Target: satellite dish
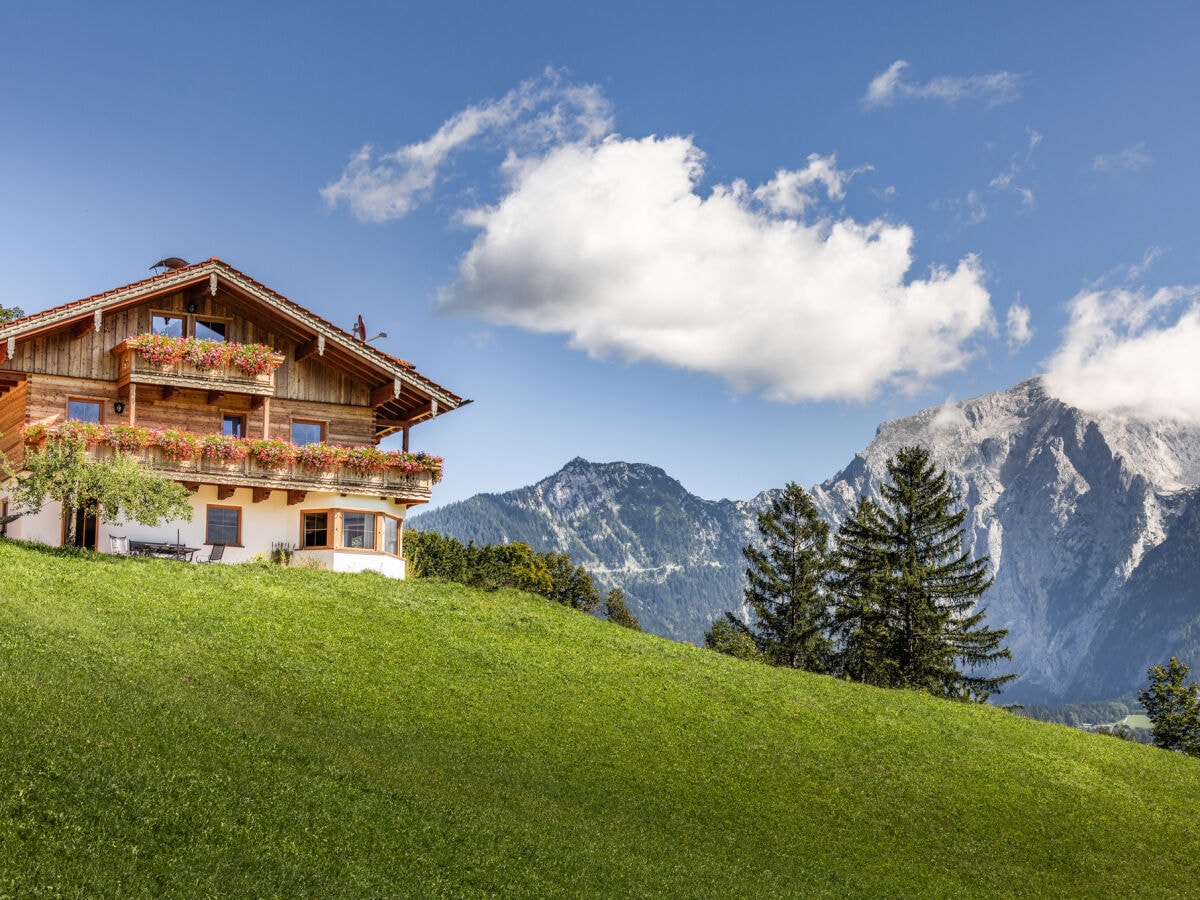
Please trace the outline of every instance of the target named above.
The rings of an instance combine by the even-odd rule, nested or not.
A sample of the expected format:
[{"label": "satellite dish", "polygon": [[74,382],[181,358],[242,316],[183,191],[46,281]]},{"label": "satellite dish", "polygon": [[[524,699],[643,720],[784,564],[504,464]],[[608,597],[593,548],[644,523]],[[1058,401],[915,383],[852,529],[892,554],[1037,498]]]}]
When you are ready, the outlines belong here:
[{"label": "satellite dish", "polygon": [[153,264],[150,268],[153,269],[163,268],[167,270],[173,270],[185,267],[188,265],[187,261],[178,257],[167,257]]}]

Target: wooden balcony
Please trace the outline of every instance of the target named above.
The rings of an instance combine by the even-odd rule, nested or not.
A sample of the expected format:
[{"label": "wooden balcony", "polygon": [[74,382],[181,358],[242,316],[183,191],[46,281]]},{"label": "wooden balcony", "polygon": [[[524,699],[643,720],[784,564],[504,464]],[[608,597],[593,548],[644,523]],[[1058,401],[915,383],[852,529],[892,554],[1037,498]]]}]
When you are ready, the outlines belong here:
[{"label": "wooden balcony", "polygon": [[189,389],[209,391],[222,394],[235,393],[267,397],[274,396],[276,391],[274,371],[249,376],[234,365],[223,365],[210,370],[200,369],[187,360],[173,365],[161,366],[147,362],[123,341],[111,350],[118,360],[118,389],[124,393],[130,384],[158,385],[168,389]]},{"label": "wooden balcony", "polygon": [[[302,502],[308,492],[330,492],[378,497],[409,505],[427,503],[431,499],[433,480],[431,472],[406,473],[394,468],[379,472],[365,472],[345,467],[329,472],[314,471],[297,463],[276,469],[263,467],[251,458],[235,462],[206,459],[175,460],[165,455],[160,448],[152,447],[135,454],[140,462],[147,468],[188,486],[215,485],[231,494],[236,488],[248,488],[254,491],[254,502],[265,500],[271,491],[287,491],[289,505]],[[112,452],[106,445],[90,449],[90,453],[99,458]]]}]

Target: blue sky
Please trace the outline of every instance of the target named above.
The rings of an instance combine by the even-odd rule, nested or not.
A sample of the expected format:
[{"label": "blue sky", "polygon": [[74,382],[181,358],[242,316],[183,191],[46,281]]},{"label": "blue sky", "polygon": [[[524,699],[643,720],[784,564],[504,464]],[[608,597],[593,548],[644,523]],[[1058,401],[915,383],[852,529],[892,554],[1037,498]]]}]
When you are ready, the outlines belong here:
[{"label": "blue sky", "polygon": [[897,4],[893,3],[585,4],[75,4],[49,2],[0,8],[0,237],[0,303],[34,311],[141,279],[161,256],[219,257],[347,329],[360,313],[383,346],[475,404],[413,430],[413,445],[447,457],[438,503],[534,482],[575,456],[658,464],[704,498],[744,498],[792,479],[808,485],[832,475],[870,440],[879,421],[1002,388],[1043,372],[1064,399],[1093,408],[1200,419],[1198,193],[1200,70],[1194,50],[1200,15],[1191,4]]}]

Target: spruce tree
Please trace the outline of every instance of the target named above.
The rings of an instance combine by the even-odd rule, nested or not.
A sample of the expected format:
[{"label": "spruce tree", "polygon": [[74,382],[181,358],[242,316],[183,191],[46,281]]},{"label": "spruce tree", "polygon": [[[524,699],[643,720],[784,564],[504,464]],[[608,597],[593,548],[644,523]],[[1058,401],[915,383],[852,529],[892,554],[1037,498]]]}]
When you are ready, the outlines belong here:
[{"label": "spruce tree", "polygon": [[1012,656],[1001,644],[1008,632],[984,626],[985,613],[975,606],[991,583],[987,558],[973,559],[963,549],[963,528],[967,513],[944,470],[936,469],[924,447],[905,447],[887,464],[889,480],[881,486],[882,506],[864,498],[837,533],[834,587],[837,598],[834,615],[840,643],[834,658],[837,671],[848,678],[884,686],[913,688],[956,699],[985,700],[1016,675],[985,676],[978,669]]},{"label": "spruce tree", "polygon": [[829,650],[827,591],[829,526],[821,519],[807,492],[796,483],[788,483],[769,508],[757,516],[758,542],[742,549],[748,565],[744,599],[754,616],[753,632],[760,651],[772,664],[821,672],[827,671]]},{"label": "spruce tree", "polygon": [[1149,668],[1150,688],[1139,692],[1139,699],[1151,721],[1154,743],[1160,747],[1185,753],[1192,756],[1200,756],[1200,689],[1195,681],[1186,683],[1191,668],[1173,656],[1167,665],[1155,665]]}]

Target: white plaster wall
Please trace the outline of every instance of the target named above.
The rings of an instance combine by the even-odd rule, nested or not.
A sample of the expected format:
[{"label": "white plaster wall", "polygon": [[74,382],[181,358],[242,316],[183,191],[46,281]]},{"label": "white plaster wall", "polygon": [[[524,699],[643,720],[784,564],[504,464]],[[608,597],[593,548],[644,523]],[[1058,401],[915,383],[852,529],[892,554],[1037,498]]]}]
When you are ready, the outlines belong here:
[{"label": "white plaster wall", "polygon": [[[276,491],[265,501],[253,504],[251,488],[240,488],[228,499],[218,499],[216,486],[204,485],[189,499],[194,514],[191,521],[173,520],[152,527],[130,522],[101,519],[98,527],[97,550],[109,552],[111,535],[124,536],[133,541],[177,542],[200,549],[195,558],[205,558],[213,548],[204,542],[207,505],[239,506],[242,517],[242,547],[227,546],[222,561],[232,563],[248,561],[259,555],[269,555],[275,541],[297,546],[301,543],[302,513],[306,510],[335,508],[385,513],[404,520],[405,509],[385,499],[310,492],[302,503],[288,506],[285,491]],[[358,551],[310,550],[295,553],[293,565],[306,558],[319,560],[327,570],[345,572],[375,571],[392,578],[405,578],[405,560],[384,554]],[[36,541],[55,546],[61,545],[61,505],[56,502],[46,504],[40,513],[21,517],[8,525],[8,536],[13,539]]]},{"label": "white plaster wall", "polygon": [[[11,539],[38,542],[58,547],[61,543],[62,524],[60,503],[47,503],[39,513],[24,515],[7,525],[6,536]],[[9,499],[7,494],[0,493],[0,499]]]}]

